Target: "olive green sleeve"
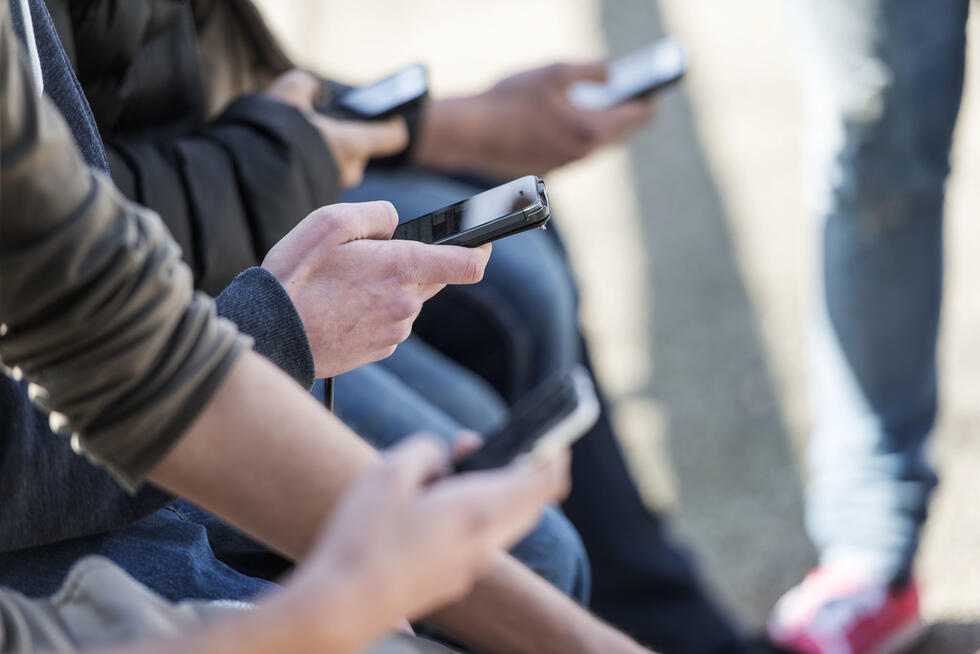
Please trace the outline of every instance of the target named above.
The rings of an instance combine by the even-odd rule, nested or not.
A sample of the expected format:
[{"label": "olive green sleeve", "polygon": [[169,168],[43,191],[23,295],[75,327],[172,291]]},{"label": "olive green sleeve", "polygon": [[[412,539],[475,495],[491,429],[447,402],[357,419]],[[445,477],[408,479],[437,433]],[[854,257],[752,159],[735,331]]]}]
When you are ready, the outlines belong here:
[{"label": "olive green sleeve", "polygon": [[18,43],[10,27],[7,3],[0,2],[0,329],[0,361],[7,372],[30,382],[32,400],[51,414],[52,426],[62,433],[70,433],[76,450],[110,469],[128,488],[135,488],[175,442],[214,393],[247,341],[230,322],[217,318],[210,298],[192,292],[192,277],[176,246],[157,214],[126,201],[107,177],[90,170],[83,162],[61,116],[48,100],[36,96]]}]

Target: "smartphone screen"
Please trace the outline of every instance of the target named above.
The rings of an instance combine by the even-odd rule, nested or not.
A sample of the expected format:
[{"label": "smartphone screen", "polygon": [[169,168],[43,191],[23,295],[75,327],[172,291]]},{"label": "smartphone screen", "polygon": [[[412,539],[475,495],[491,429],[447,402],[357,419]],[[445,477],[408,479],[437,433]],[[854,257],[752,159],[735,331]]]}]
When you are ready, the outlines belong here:
[{"label": "smartphone screen", "polygon": [[617,60],[610,64],[606,81],[602,83],[582,81],[569,86],[568,95],[570,102],[582,109],[601,110],[648,93],[680,79],[686,70],[686,52],[681,42],[673,38],[665,38]]},{"label": "smartphone screen", "polygon": [[339,105],[364,117],[373,117],[381,115],[419,98],[427,94],[427,77],[425,67],[419,63],[405,68],[390,76],[376,83],[354,89],[345,94],[338,102]]},{"label": "smartphone screen", "polygon": [[522,212],[540,203],[539,196],[539,179],[532,175],[512,181],[415,219],[400,224],[394,232],[393,238],[420,241],[426,243],[439,243],[455,236],[481,227],[501,218]]}]

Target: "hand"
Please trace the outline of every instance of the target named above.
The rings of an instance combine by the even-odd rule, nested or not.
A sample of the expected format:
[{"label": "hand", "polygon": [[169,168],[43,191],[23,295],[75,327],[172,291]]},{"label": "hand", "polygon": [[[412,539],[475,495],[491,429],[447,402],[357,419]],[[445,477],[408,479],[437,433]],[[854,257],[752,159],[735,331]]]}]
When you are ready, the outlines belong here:
[{"label": "hand", "polygon": [[607,65],[603,62],[583,65],[558,64],[518,74],[502,81],[486,92],[473,97],[432,102],[423,116],[414,158],[422,165],[444,170],[468,169],[498,178],[510,178],[532,173],[541,175],[555,168],[583,157],[603,146],[617,141],[649,122],[653,113],[653,101],[649,99],[632,100],[603,110],[596,111],[577,108],[567,98],[567,88],[575,82],[584,80],[601,81],[605,79]]},{"label": "hand", "polygon": [[297,575],[296,584],[316,596],[325,579],[350,593],[349,605],[362,601],[360,613],[384,629],[399,616],[419,617],[466,594],[500,550],[512,544],[536,524],[543,506],[564,496],[569,485],[569,457],[567,451],[544,464],[517,464],[491,471],[467,474],[432,482],[447,470],[447,449],[434,437],[416,436],[393,449],[382,465],[368,473],[348,492],[327,526],[320,544]]},{"label": "hand", "polygon": [[280,101],[298,108],[312,125],[318,130],[331,153],[338,168],[341,186],[351,188],[360,182],[369,159],[395,154],[402,151],[408,144],[408,131],[404,119],[397,116],[384,121],[361,121],[339,120],[327,117],[315,111],[314,106],[322,90],[322,83],[317,77],[306,71],[295,69],[277,77],[266,90],[267,94]]},{"label": "hand", "polygon": [[389,240],[397,224],[397,214],[389,202],[329,205],[312,212],[269,251],[262,265],[280,281],[292,300],[307,332],[314,358],[317,377],[330,377],[388,356],[409,334],[423,303],[448,284],[470,284],[480,281],[491,251],[490,244],[476,248],[426,244],[404,240]]}]

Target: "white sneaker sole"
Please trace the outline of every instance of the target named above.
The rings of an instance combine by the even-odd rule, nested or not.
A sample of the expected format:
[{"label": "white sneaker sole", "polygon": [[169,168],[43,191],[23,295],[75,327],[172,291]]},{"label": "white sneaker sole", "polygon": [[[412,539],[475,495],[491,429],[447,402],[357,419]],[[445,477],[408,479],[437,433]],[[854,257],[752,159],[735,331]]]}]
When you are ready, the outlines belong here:
[{"label": "white sneaker sole", "polygon": [[891,638],[877,648],[867,653],[869,654],[902,654],[907,651],[919,642],[927,631],[927,627],[920,618],[918,618],[898,632]]}]

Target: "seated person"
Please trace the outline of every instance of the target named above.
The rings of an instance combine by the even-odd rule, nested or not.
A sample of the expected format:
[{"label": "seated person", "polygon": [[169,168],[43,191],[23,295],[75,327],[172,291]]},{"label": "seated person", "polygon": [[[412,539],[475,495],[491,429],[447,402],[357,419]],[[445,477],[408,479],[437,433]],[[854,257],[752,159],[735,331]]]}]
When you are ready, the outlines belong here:
[{"label": "seated person", "polygon": [[[359,477],[378,466],[378,456],[263,357],[256,355],[232,324],[215,317],[209,298],[192,294],[190,271],[179,260],[179,251],[156,215],[121,199],[104,174],[88,169],[75,149],[63,120],[43,94],[43,67],[20,57],[6,22],[6,5],[0,7],[0,129],[2,133],[0,185],[0,360],[12,374],[29,382],[33,401],[42,406],[59,432],[70,434],[73,448],[105,466],[126,486],[135,490],[145,480],[188,498],[285,555],[301,559],[312,550],[319,524],[335,511],[341,494]],[[437,608],[461,588],[421,594],[421,604],[405,608],[425,613],[442,629],[484,651],[544,651],[565,651],[640,652],[638,645],[591,618],[544,583],[491,548],[487,569],[468,593],[445,607]],[[410,476],[383,475],[387,485],[410,485]],[[339,560],[348,562],[364,550],[348,544]],[[451,249],[460,257],[482,259],[487,252]],[[489,525],[490,517],[477,515],[476,530]],[[355,645],[344,642],[336,651],[349,651]],[[55,86],[52,97],[72,90]],[[340,522],[362,519],[340,514]],[[449,486],[461,489],[466,479]],[[464,267],[479,270],[480,262]]]},{"label": "seated person", "polygon": [[[439,256],[393,259],[392,251],[405,250],[405,243],[391,243],[379,250],[351,240],[388,238],[394,227],[392,212],[357,213],[337,206],[315,213],[320,217],[282,241],[269,256],[267,266],[291,296],[283,298],[278,286],[254,271],[235,283],[262,286],[271,297],[264,313],[256,305],[231,307],[242,291],[222,293],[217,305],[251,334],[276,345],[262,350],[301,378],[312,373],[312,362],[329,361],[330,367],[318,366],[318,375],[332,375],[384,356],[406,335],[421,303],[447,282],[472,282],[484,263],[465,269],[469,255],[451,261],[441,249],[427,248]],[[347,159],[324,146],[338,141],[336,121],[322,134],[300,112],[261,93],[239,99],[207,130],[199,130],[187,138],[153,141],[145,133],[126,151],[128,159],[146,164],[139,176],[154,199],[177,197],[167,192],[163,161],[172,157],[188,163],[181,177],[190,180],[206,174],[207,201],[195,205],[194,216],[213,217],[215,223],[193,231],[200,240],[185,245],[184,253],[202,250],[216,255],[208,261],[224,261],[221,253],[236,252],[239,241],[266,243],[267,232],[296,221],[282,213],[320,200],[305,167],[275,168],[275,162],[317,153],[307,164],[326,162],[321,177],[337,189],[331,162]],[[139,580],[172,598],[211,596],[241,599],[268,587],[283,565],[261,550],[261,562],[272,561],[274,568],[243,561],[244,575],[215,559],[207,537],[223,546],[215,552],[224,562],[252,555],[253,545],[197,508],[183,503],[162,509],[117,538],[108,538],[106,526],[132,526],[132,515],[145,515],[144,503],[122,509],[128,520],[120,520],[118,503],[99,496],[103,510],[89,515],[86,523],[70,529],[71,520],[49,511],[35,513],[32,523],[16,520],[31,509],[31,497],[7,513],[12,532],[31,539],[6,538],[1,548],[14,551],[0,555],[0,582],[40,596],[52,592],[74,559],[93,550],[108,552]],[[517,546],[516,554],[557,587],[583,602],[588,588],[587,563],[578,537],[557,510],[550,508],[537,529]],[[176,576],[136,555],[135,539],[174,559],[174,566],[188,571]],[[233,281],[221,266],[205,265],[208,280]],[[180,209],[163,202],[160,209],[178,217],[166,219],[182,234]],[[343,133],[379,134],[373,125],[342,125]],[[271,204],[253,198],[261,191],[298,201]],[[103,537],[56,547],[25,549],[95,534]],[[293,76],[286,75],[274,90],[290,97]],[[412,287],[416,281],[427,282],[415,292],[392,294],[396,286]],[[262,180],[234,172],[249,165],[260,171]],[[306,326],[313,357],[304,334],[291,335]],[[159,495],[150,494],[148,501],[163,504]],[[114,163],[121,147],[108,150]],[[122,115],[140,115],[123,105]],[[396,316],[391,306],[409,308]],[[28,439],[22,451],[34,446],[36,439]],[[278,138],[257,139],[280,130]],[[152,15],[169,20],[167,10]],[[282,313],[294,319],[283,326]],[[393,262],[400,274],[391,276]],[[209,204],[217,196],[224,204]]]},{"label": "seated person", "polygon": [[[195,2],[193,15],[202,57],[194,47],[176,47],[192,36],[184,28],[186,7],[144,14],[136,2],[104,21],[110,3],[86,3],[67,8],[54,0],[51,4],[107,142],[113,175],[129,196],[162,211],[180,242],[202,288],[216,291],[244,266],[254,264],[297,215],[323,201],[338,180],[355,181],[366,157],[389,153],[401,135],[396,124],[369,126],[332,121],[311,111],[319,82],[290,67],[248,2]],[[500,241],[483,286],[439,300],[436,314],[424,313],[425,335],[445,352],[485,374],[496,389],[413,336],[387,361],[351,372],[338,383],[337,413],[372,443],[384,447],[411,430],[426,429],[448,436],[464,427],[487,433],[502,422],[509,401],[555,370],[587,356],[576,321],[575,291],[560,248],[549,234],[534,232]],[[577,483],[565,508],[581,530],[596,571],[593,605],[606,618],[653,644],[706,652],[721,651],[733,643],[733,631],[703,595],[683,556],[666,540],[661,523],[646,510],[630,478],[606,414],[594,431],[578,444]],[[448,172],[473,171],[492,177],[545,171],[614,140],[649,119],[648,103],[633,103],[605,112],[575,112],[563,101],[565,85],[578,78],[602,76],[602,65],[550,67],[515,77],[478,96],[431,102],[422,115],[410,158],[417,165]],[[550,511],[540,531],[516,551],[522,559],[565,591],[583,599],[588,585],[578,539],[559,515]],[[370,170],[366,182],[345,197],[352,199],[388,198],[408,217],[476,190],[428,173]],[[156,66],[153,52],[118,36],[133,33],[167,34],[178,65]],[[458,333],[489,327],[510,356],[499,357],[459,347]],[[206,522],[229,560],[249,547],[186,505],[181,514]],[[271,80],[268,95],[301,109],[300,115],[257,94],[237,98],[215,118],[214,113],[238,93]],[[473,330],[447,335],[431,326],[458,323],[462,315],[472,316]],[[150,15],[155,23],[138,29],[132,26]],[[119,67],[107,78],[105,60]],[[309,331],[317,328],[310,315],[303,323]]]}]

